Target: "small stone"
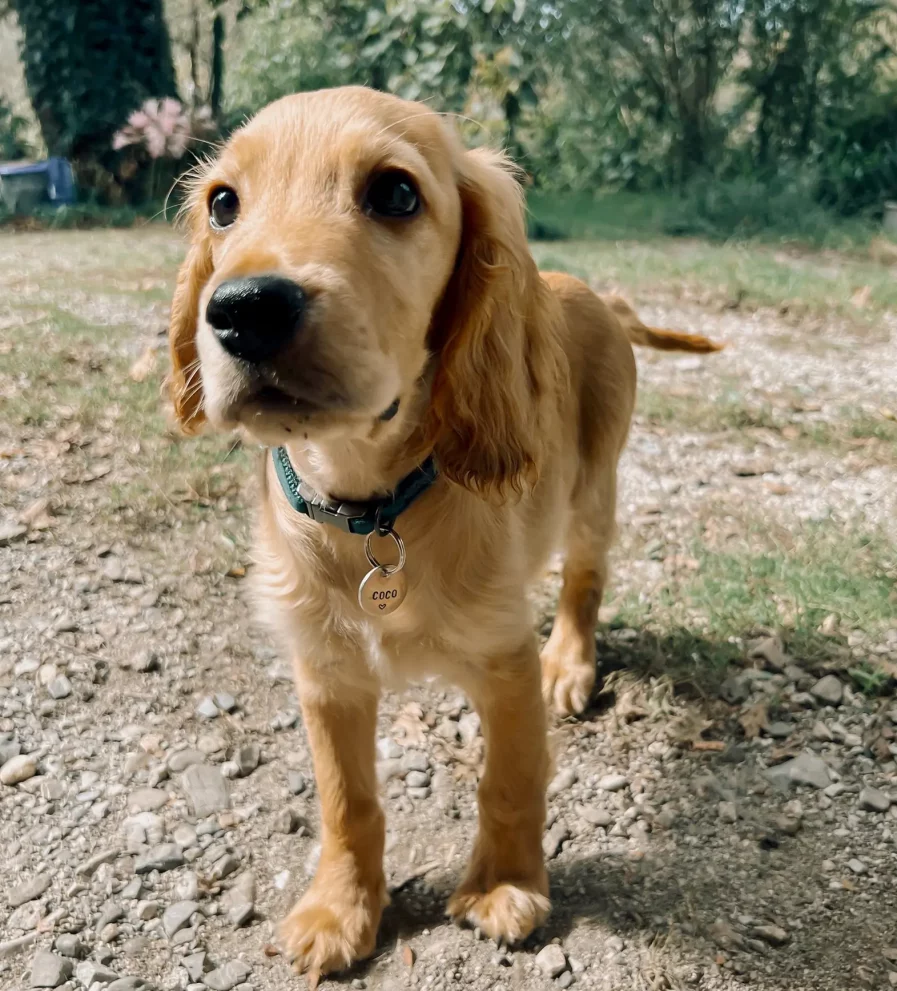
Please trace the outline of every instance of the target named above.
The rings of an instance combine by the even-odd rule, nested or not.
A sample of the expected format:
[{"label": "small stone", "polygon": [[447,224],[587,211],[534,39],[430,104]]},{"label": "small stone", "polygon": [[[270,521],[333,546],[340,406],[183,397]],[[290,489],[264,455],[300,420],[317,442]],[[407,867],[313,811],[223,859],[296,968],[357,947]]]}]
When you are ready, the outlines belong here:
[{"label": "small stone", "polygon": [[200,909],[196,901],[180,901],[169,906],[162,915],[162,928],[169,940],[176,933],[187,926],[192,915]]},{"label": "small stone", "polygon": [[824,722],[820,721],[816,721],[813,725],[811,732],[814,739],[824,742],[832,742],[834,739],[832,732]]},{"label": "small stone", "polygon": [[55,950],[63,956],[70,958],[84,958],[89,952],[88,948],[80,939],[76,934],[65,933],[58,936],[54,944]]},{"label": "small stone", "polygon": [[617,774],[610,774],[601,778],[598,783],[598,787],[602,790],[609,792],[617,792],[627,787],[629,782],[623,775]]},{"label": "small stone", "polygon": [[748,680],[742,676],[735,676],[726,679],[720,687],[719,692],[720,696],[728,703],[734,705],[738,705],[744,702],[749,698],[751,689]]},{"label": "small stone", "polygon": [[543,852],[548,860],[553,859],[560,851],[562,844],[569,836],[569,832],[566,826],[562,822],[558,821],[544,834],[542,842]]},{"label": "small stone", "polygon": [[169,770],[176,773],[180,773],[193,764],[202,764],[204,761],[204,754],[197,750],[190,749],[186,749],[172,753],[167,762]]},{"label": "small stone", "polygon": [[195,872],[191,871],[186,871],[178,880],[175,886],[175,893],[179,899],[186,901],[191,900],[197,900],[199,893],[199,880]]},{"label": "small stone", "polygon": [[201,700],[196,709],[196,713],[200,718],[209,720],[217,718],[220,714],[220,710],[211,697],[206,697]]},{"label": "small stone", "polygon": [[298,795],[303,793],[307,787],[307,783],[305,778],[301,772],[292,770],[287,772],[287,778],[288,788],[291,794]]},{"label": "small stone", "polygon": [[773,721],[766,726],[765,733],[774,739],[784,739],[791,735],[795,727],[793,723],[781,721]]},{"label": "small stone", "polygon": [[216,706],[221,710],[227,713],[233,712],[237,707],[237,703],[235,699],[231,694],[224,692],[215,693],[213,700]]},{"label": "small stone", "polygon": [[0,523],[0,547],[5,547],[28,534],[28,527],[17,523]]},{"label": "small stone", "polygon": [[870,786],[866,786],[861,791],[859,795],[859,807],[864,810],[882,813],[887,812],[891,803],[889,797],[882,792]]},{"label": "small stone", "polygon": [[430,790],[429,787],[408,787],[406,790],[406,794],[409,798],[417,800],[423,800],[428,798],[430,794]]},{"label": "small stone", "polygon": [[784,929],[775,925],[760,925],[752,928],[751,933],[753,937],[759,939],[772,946],[777,947],[784,945],[790,940],[790,934]]},{"label": "small stone", "polygon": [[736,823],[738,818],[738,813],[736,803],[732,801],[721,801],[718,805],[718,810],[719,818],[724,822],[732,824]]},{"label": "small stone", "polygon": [[152,848],[148,852],[137,858],[134,869],[136,874],[145,874],[155,870],[166,872],[181,866],[184,862],[184,856],[179,846],[173,843],[163,843]]},{"label": "small stone", "polygon": [[245,777],[252,773],[259,765],[261,754],[259,744],[248,744],[238,748],[234,755],[233,759],[238,769],[239,777]]},{"label": "small stone", "polygon": [[574,974],[569,970],[562,973],[557,979],[557,987],[564,989],[569,988],[574,983],[575,979]]},{"label": "small stone", "polygon": [[51,681],[47,687],[48,694],[54,699],[61,700],[69,697],[72,693],[72,684],[66,675],[59,675]]},{"label": "small stone", "polygon": [[410,771],[427,771],[429,767],[429,762],[425,753],[417,750],[407,750],[402,758],[402,769],[407,772]]},{"label": "small stone", "polygon": [[820,679],[810,690],[811,694],[822,703],[833,706],[840,705],[843,697],[843,686],[840,680],[834,675],[830,674]]},{"label": "small stone", "polygon": [[130,665],[133,670],[139,673],[148,673],[158,670],[160,665],[158,655],[152,650],[146,649],[138,652],[133,658]]},{"label": "small stone", "polygon": [[183,848],[194,846],[197,842],[197,832],[193,827],[186,823],[179,823],[172,831],[172,837],[175,842]]},{"label": "small stone", "polygon": [[566,969],[567,965],[566,957],[561,947],[555,944],[549,944],[542,949],[535,957],[535,962],[538,968],[549,978],[556,978]]},{"label": "small stone", "polygon": [[135,914],[138,919],[142,921],[148,921],[152,919],[157,918],[161,910],[161,906],[158,902],[154,901],[143,900],[138,903],[135,909]]},{"label": "small stone", "polygon": [[33,959],[30,984],[31,988],[55,988],[64,983],[72,973],[73,967],[71,960],[46,951],[38,951]]},{"label": "small stone", "polygon": [[598,827],[608,827],[613,823],[614,819],[610,812],[606,810],[592,806],[576,805],[575,810],[579,816],[592,825]]},{"label": "small stone", "polygon": [[151,991],[151,987],[147,981],[140,977],[136,976],[127,976],[118,979],[107,985],[107,991]]},{"label": "small stone", "polygon": [[0,767],[0,783],[11,786],[27,780],[34,776],[37,771],[37,766],[33,756],[20,754],[12,757]]},{"label": "small stone", "polygon": [[165,791],[148,787],[136,789],[129,797],[128,804],[129,811],[133,813],[150,812],[160,809],[168,802],[169,796]]},{"label": "small stone", "polygon": [[232,925],[239,927],[246,924],[252,917],[254,913],[255,883],[255,878],[253,874],[247,871],[240,875],[222,899],[222,904]]},{"label": "small stone", "polygon": [[240,959],[235,959],[206,974],[203,979],[205,985],[215,991],[230,991],[237,985],[244,982],[248,978],[252,971],[250,966]]},{"label": "small stone", "polygon": [[187,974],[191,981],[198,982],[202,980],[205,970],[207,958],[205,951],[198,951],[182,958],[180,962],[182,967],[186,970]]},{"label": "small stone", "polygon": [[272,828],[275,832],[286,834],[291,834],[298,828],[299,822],[299,818],[293,810],[287,807],[280,810],[275,816],[273,821]]},{"label": "small stone", "polygon": [[112,862],[117,859],[121,851],[117,848],[105,848],[100,851],[78,865],[75,870],[76,875],[87,877],[92,876],[101,865]]},{"label": "small stone", "polygon": [[859,875],[867,873],[868,869],[867,865],[862,861],[856,858],[852,858],[847,862],[847,866],[854,874]]},{"label": "small stone", "polygon": [[98,932],[104,929],[104,927],[121,919],[125,914],[121,906],[113,902],[109,902],[101,909],[100,914],[95,924],[95,928]]},{"label": "small stone", "polygon": [[822,790],[832,783],[830,771],[827,764],[811,751],[806,750],[797,757],[767,769],[763,772],[767,779],[777,785],[787,787],[793,784],[800,784],[810,786]]},{"label": "small stone", "polygon": [[240,862],[239,858],[232,854],[228,853],[216,861],[212,868],[210,875],[211,880],[216,881],[220,881],[234,873],[240,866]]},{"label": "small stone", "polygon": [[378,740],[377,745],[377,753],[378,759],[385,760],[396,760],[401,758],[404,753],[404,749],[395,741],[391,738],[387,737],[383,737]]},{"label": "small stone", "polygon": [[762,660],[768,669],[780,673],[790,661],[790,657],[785,652],[781,639],[775,636],[763,639],[754,644],[749,651],[748,657],[753,660]]},{"label": "small stone", "polygon": [[97,962],[88,960],[78,964],[75,968],[75,978],[86,988],[90,989],[95,984],[107,985],[117,980],[119,975]]},{"label": "small stone", "polygon": [[14,908],[41,897],[49,889],[51,882],[51,877],[47,874],[37,874],[31,878],[13,887],[7,897],[9,905]]},{"label": "small stone", "polygon": [[208,756],[223,753],[227,747],[227,739],[221,732],[211,731],[200,736],[197,742],[198,749]]},{"label": "small stone", "polygon": [[475,712],[470,712],[462,715],[458,722],[458,729],[462,743],[466,746],[470,746],[479,736],[481,728],[481,720],[479,715]]},{"label": "small stone", "polygon": [[577,779],[576,771],[572,768],[565,768],[558,772],[549,784],[547,790],[547,798],[553,799],[563,792],[571,788]]},{"label": "small stone", "polygon": [[405,777],[405,784],[410,788],[424,788],[429,786],[430,780],[430,776],[428,772],[420,771],[409,771]]},{"label": "small stone", "polygon": [[225,779],[218,769],[204,764],[194,764],[187,767],[181,779],[181,784],[194,816],[204,818],[218,811],[230,808],[230,800]]}]

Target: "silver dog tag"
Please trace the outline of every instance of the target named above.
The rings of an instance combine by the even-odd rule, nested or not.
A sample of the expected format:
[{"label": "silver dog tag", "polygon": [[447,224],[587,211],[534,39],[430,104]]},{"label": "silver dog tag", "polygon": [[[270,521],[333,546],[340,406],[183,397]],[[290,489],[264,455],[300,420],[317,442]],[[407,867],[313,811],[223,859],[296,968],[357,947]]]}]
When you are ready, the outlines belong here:
[{"label": "silver dog tag", "polygon": [[372,568],[361,581],[358,591],[359,605],[365,613],[375,616],[388,615],[400,607],[407,594],[407,580],[403,570],[406,558],[404,543],[394,530],[388,529],[382,534],[392,536],[399,553],[399,560],[397,564],[383,566],[374,556],[371,544],[374,533],[368,534],[365,539],[365,553]]}]

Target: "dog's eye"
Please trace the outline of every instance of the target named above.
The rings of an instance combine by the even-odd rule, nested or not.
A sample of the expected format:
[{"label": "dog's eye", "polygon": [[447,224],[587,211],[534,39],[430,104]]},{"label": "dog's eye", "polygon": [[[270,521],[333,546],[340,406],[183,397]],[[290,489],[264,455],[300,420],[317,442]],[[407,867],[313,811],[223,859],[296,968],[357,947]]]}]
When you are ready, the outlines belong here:
[{"label": "dog's eye", "polygon": [[409,217],[417,213],[420,207],[420,197],[415,184],[407,173],[395,169],[381,173],[375,177],[368,188],[365,198],[365,207],[369,212],[383,217],[394,218]]},{"label": "dog's eye", "polygon": [[232,225],[238,216],[240,203],[236,192],[228,187],[220,187],[211,195],[209,203],[210,223],[213,228],[223,229]]}]

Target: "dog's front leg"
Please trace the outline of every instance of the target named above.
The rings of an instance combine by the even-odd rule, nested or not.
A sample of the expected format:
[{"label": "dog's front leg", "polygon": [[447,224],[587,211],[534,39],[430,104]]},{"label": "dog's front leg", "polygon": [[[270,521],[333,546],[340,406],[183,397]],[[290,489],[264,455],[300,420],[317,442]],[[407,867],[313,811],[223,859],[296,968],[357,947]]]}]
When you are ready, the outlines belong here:
[{"label": "dog's front leg", "polygon": [[373,951],[382,910],[387,901],[383,861],[385,830],[375,773],[376,691],[343,684],[323,685],[309,680],[298,664],[300,697],[304,721],[312,752],[321,808],[322,848],[318,870],[310,887],[281,925],[281,936],[297,970],[314,976],[344,969]]},{"label": "dog's front leg", "polygon": [[481,718],[486,747],[485,770],[478,791],[479,822],[477,838],[464,880],[449,901],[449,914],[458,921],[466,920],[490,936],[512,943],[520,941],[545,920],[549,911],[548,884],[541,844],[546,811],[545,798],[548,770],[546,715],[540,687],[540,664],[534,641],[477,667],[477,674],[464,684]]}]

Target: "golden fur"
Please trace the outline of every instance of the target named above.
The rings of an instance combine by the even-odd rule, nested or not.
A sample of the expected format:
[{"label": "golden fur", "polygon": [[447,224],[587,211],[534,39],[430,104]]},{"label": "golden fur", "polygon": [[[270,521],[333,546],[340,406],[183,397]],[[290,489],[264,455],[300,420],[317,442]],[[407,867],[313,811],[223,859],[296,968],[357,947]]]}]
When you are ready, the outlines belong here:
[{"label": "golden fur", "polygon": [[[632,342],[699,352],[717,348],[705,339],[646,328],[622,300],[603,301],[570,275],[539,274],[527,247],[522,199],[513,171],[499,154],[465,150],[442,118],[423,107],[358,87],[292,96],[271,105],[234,135],[197,182],[190,211],[192,244],[178,280],[171,321],[172,397],[185,429],[241,427],[262,444],[285,444],[299,473],[320,492],[348,500],[382,495],[430,452],[441,467],[438,481],[395,524],[407,547],[408,598],[394,614],[371,619],[357,606],[357,585],[368,569],[361,538],[312,521],[291,510],[268,462],[256,544],[255,588],[259,604],[292,657],[321,800],[323,849],[317,876],[280,931],[298,969],[317,977],[371,953],[386,893],[382,866],[384,827],[375,774],[376,709],[381,686],[436,674],[462,687],[481,715],[487,760],[479,791],[479,826],[468,870],[449,904],[449,913],[509,942],[526,937],[548,915],[548,884],[541,848],[548,767],[543,696],[561,714],[581,712],[595,681],[594,633],[614,530],[617,461],[627,436],[636,391]],[[300,283],[311,301],[302,333],[260,372],[248,371],[219,347],[203,317],[210,294],[225,278],[273,272]],[[370,175],[385,168],[403,168],[419,185],[424,209],[411,220],[388,221],[367,215],[358,205]],[[564,584],[551,636],[540,657],[525,593],[555,549],[566,549]],[[240,218],[224,232],[209,230],[207,198],[222,183],[239,191]],[[298,400],[270,405],[258,395],[260,378]],[[399,413],[387,423],[378,416],[398,396]]]}]

